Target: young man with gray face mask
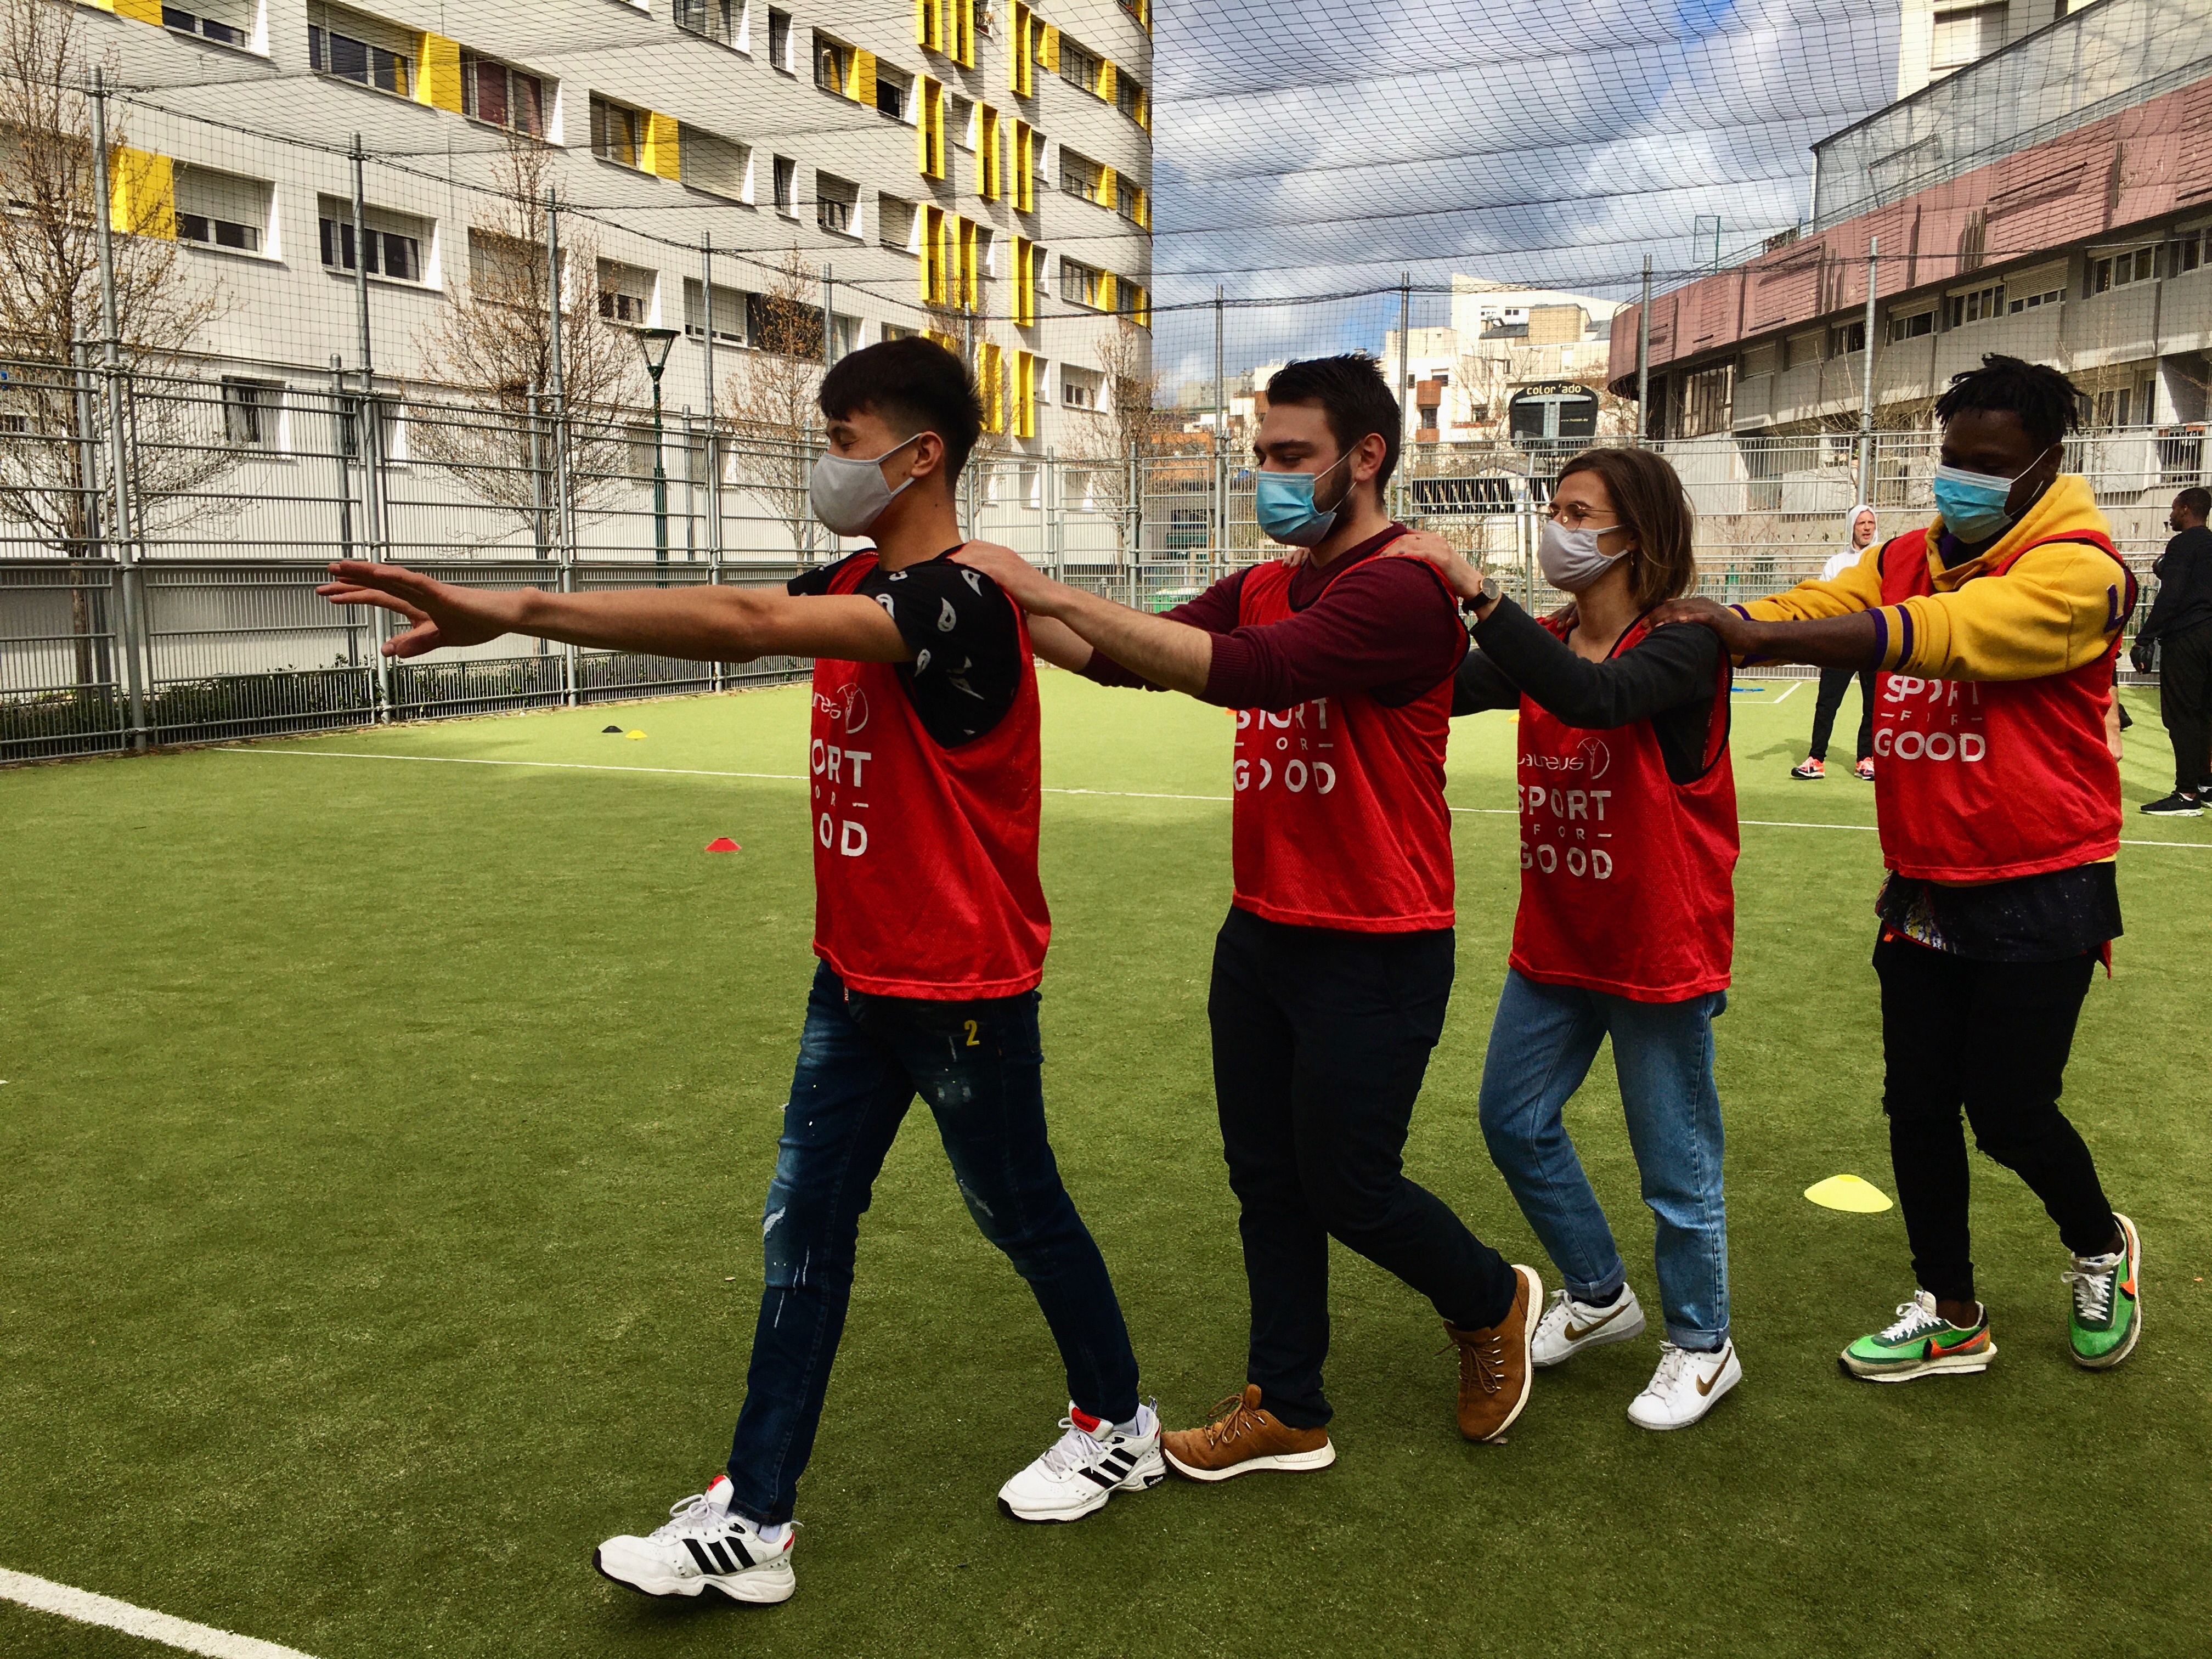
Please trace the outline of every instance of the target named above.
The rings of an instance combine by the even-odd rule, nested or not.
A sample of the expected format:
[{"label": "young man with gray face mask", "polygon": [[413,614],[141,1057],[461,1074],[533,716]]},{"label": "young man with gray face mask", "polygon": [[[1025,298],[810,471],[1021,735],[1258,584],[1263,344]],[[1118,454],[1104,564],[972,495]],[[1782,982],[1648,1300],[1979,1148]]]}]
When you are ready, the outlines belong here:
[{"label": "young man with gray face mask", "polygon": [[2110,1206],[2088,1148],[2057,1105],[2075,1027],[2095,969],[2121,931],[2114,862],[2122,821],[2118,769],[2106,733],[2117,650],[2136,590],[2085,478],[2062,474],[2063,438],[2079,421],[2079,392],[2057,370],[1996,355],[1954,380],[1934,409],[1942,429],[1934,522],[1897,537],[1838,575],[1741,606],[1686,599],[1663,608],[1657,619],[1711,627],[1732,656],[1879,671],[1875,800],[1887,877],[1875,904],[1889,1141],[1917,1288],[1891,1324],[1852,1341],[1838,1357],[1846,1374],[1877,1382],[1985,1370],[1997,1352],[1969,1253],[1969,1170],[1961,1109],[1982,1152],[2019,1175],[2042,1201],[2071,1255],[2069,1353],[2083,1369],[2106,1370],[2128,1358],[2142,1331],[2137,1229]]},{"label": "young man with gray face mask", "polygon": [[1510,1265],[1402,1169],[1401,1156],[1430,1053],[1443,1024],[1455,967],[1453,860],[1443,768],[1454,680],[1468,642],[1440,572],[1422,560],[1381,556],[1443,544],[1391,522],[1381,493],[1397,459],[1401,409],[1371,359],[1351,356],[1291,363],[1272,379],[1255,444],[1258,523],[1275,541],[1308,551],[1296,568],[1275,561],[1237,572],[1162,617],[1135,611],[1055,582],[1008,550],[972,544],[959,558],[989,572],[1031,613],[1040,653],[1106,684],[1176,690],[1236,711],[1231,907],[1215,945],[1208,1000],[1217,1103],[1231,1184],[1237,1195],[1251,1311],[1246,1382],[1209,1424],[1168,1433],[1164,1449],[1176,1472],[1209,1483],[1260,1470],[1316,1471],[1334,1459],[1322,1368],[1328,1348],[1328,1239],[1335,1237],[1431,1301],[1460,1355],[1457,1427],[1470,1440],[1497,1437],[1524,1407],[1542,1289],[1534,1268]]},{"label": "young man with gray face mask", "polygon": [[[987,575],[949,562],[961,543],[952,486],[979,433],[982,409],[964,366],[935,343],[912,337],[853,353],[827,374],[819,395],[829,447],[811,479],[815,514],[829,528],[875,544],[775,590],[720,586],[583,594],[455,588],[393,566],[337,563],[325,597],[396,611],[414,625],[385,647],[402,658],[518,631],[564,642],[709,660],[813,655],[811,824],[817,887],[816,971],[763,1222],[765,1279],[744,1401],[726,1472],[649,1535],[610,1538],[593,1555],[603,1575],[645,1594],[777,1602],[790,1596],[794,1488],[809,1457],[849,1297],[860,1213],[915,1095],[927,1099],[971,1215],[1030,1284],[1063,1357],[1072,1401],[1060,1440],[1000,1490],[1001,1509],[1024,1521],[1072,1521],[1164,1478],[1157,1415],[1138,1398],[1138,1368],[1106,1266],[1061,1182],[1046,1133],[1036,1002],[1050,924],[1038,878],[1039,728],[1034,667],[1023,614]],[[910,1407],[918,1425],[943,1406],[918,1397]],[[917,1455],[947,1455],[917,1427]]]}]

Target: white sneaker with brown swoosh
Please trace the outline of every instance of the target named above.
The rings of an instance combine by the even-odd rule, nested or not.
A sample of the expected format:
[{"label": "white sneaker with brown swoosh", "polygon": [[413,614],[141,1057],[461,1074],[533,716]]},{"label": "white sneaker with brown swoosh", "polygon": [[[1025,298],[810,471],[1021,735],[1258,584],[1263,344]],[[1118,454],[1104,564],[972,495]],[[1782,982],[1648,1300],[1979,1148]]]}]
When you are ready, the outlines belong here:
[{"label": "white sneaker with brown swoosh", "polygon": [[1717,1352],[1694,1352],[1662,1340],[1660,1362],[1650,1382],[1628,1408],[1629,1419],[1639,1427],[1657,1431],[1677,1429],[1696,1423],[1741,1379],[1741,1370],[1731,1340]]},{"label": "white sneaker with brown swoosh", "polygon": [[1553,1304],[1544,1314],[1534,1339],[1531,1360],[1539,1368],[1558,1364],[1586,1348],[1631,1340],[1644,1332],[1647,1319],[1632,1290],[1624,1285],[1619,1298],[1606,1306],[1593,1306],[1576,1300],[1570,1291],[1564,1288],[1553,1293]]}]

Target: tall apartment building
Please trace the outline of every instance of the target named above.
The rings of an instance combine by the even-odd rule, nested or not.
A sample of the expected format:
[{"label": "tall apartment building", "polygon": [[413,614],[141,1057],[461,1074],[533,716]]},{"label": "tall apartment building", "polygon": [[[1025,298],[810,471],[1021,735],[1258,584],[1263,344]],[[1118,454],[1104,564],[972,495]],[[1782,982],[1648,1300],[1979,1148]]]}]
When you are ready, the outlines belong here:
[{"label": "tall apartment building", "polygon": [[[472,283],[532,253],[512,246],[496,188],[514,177],[518,147],[565,200],[564,234],[591,258],[598,313],[619,325],[682,330],[664,376],[669,408],[706,409],[708,336],[723,383],[757,349],[762,301],[795,255],[833,356],[902,332],[933,332],[971,353],[995,427],[1016,452],[1080,450],[1114,352],[1150,354],[1151,0],[921,0],[892,7],[848,0],[94,0],[80,12],[88,58],[112,64],[129,95],[117,104],[128,148],[113,184],[117,222],[169,237],[222,300],[204,347],[272,383],[325,384],[332,354],[357,368],[356,264],[366,267],[371,346],[378,375],[419,384],[448,379],[438,321]],[[349,147],[357,133],[365,153],[366,234],[356,248]]]}]

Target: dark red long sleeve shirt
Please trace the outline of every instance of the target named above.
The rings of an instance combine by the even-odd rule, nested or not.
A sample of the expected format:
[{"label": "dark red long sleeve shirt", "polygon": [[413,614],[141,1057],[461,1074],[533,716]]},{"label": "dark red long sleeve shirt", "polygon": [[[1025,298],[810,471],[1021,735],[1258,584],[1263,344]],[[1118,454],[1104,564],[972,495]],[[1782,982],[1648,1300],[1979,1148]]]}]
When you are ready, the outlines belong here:
[{"label": "dark red long sleeve shirt", "polygon": [[[1313,699],[1366,690],[1388,708],[1404,705],[1452,676],[1468,649],[1467,634],[1436,574],[1417,560],[1376,556],[1405,527],[1397,525],[1346,551],[1321,569],[1306,563],[1294,574],[1289,592],[1294,615],[1279,623],[1254,627],[1239,626],[1241,586],[1248,571],[1238,570],[1164,615],[1214,635],[1210,671],[1201,700],[1218,706],[1282,710]],[[1148,684],[1118,663],[1095,650],[1083,673],[1100,684],[1134,687]]]}]

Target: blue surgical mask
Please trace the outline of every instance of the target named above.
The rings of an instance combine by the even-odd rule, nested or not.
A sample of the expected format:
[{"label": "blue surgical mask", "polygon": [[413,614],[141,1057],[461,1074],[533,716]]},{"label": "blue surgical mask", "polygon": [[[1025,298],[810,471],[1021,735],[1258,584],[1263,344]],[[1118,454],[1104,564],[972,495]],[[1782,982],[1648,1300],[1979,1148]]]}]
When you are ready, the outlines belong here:
[{"label": "blue surgical mask", "polygon": [[1327,538],[1338,516],[1337,507],[1317,513],[1313,499],[1318,480],[1349,459],[1350,453],[1318,473],[1260,471],[1255,474],[1255,514],[1260,528],[1273,540],[1290,545],[1310,548]]},{"label": "blue surgical mask", "polygon": [[[1979,544],[1998,536],[2014,521],[2006,507],[2017,478],[1983,474],[1947,465],[1939,465],[1933,475],[1932,490],[1944,528],[1968,544]],[[2048,448],[2017,476],[2023,477],[2050,453]]]}]

